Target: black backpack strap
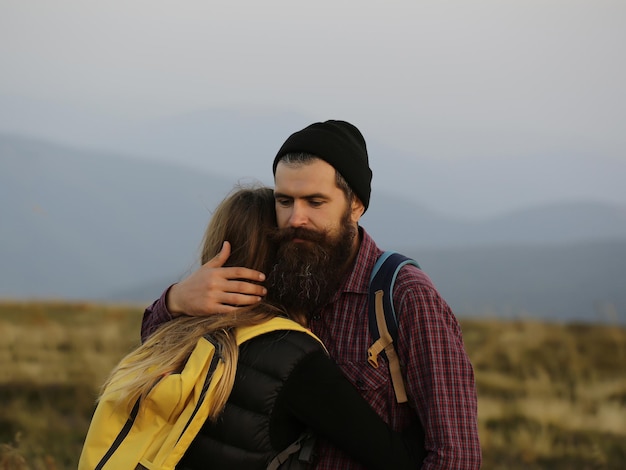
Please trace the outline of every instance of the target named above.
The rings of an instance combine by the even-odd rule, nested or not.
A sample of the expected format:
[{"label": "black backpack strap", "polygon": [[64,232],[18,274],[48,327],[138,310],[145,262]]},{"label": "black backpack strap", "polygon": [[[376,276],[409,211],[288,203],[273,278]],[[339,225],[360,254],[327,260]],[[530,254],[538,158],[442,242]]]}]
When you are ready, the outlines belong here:
[{"label": "black backpack strap", "polygon": [[393,301],[393,287],[399,271],[404,265],[411,264],[419,268],[419,264],[414,260],[396,252],[387,251],[378,259],[371,274],[368,297],[368,307],[369,329],[374,341],[368,350],[368,361],[373,367],[378,368],[378,356],[382,351],[386,355],[397,400],[400,404],[408,401],[402,375],[401,365],[393,344],[398,339],[398,324]]},{"label": "black backpack strap", "polygon": [[297,440],[285,449],[275,456],[273,460],[268,465],[267,470],[300,470],[308,468],[312,468],[312,464],[314,459],[314,450],[316,438],[312,431],[308,430],[300,435]]},{"label": "black backpack strap", "polygon": [[222,344],[217,341],[211,334],[207,333],[202,337],[212,344],[215,350],[208,369],[203,386],[201,390],[200,396],[196,405],[183,430],[178,438],[177,443],[181,438],[184,435],[195,416],[203,405],[205,399],[216,369],[219,364],[219,362],[223,360]]},{"label": "black backpack strap", "polygon": [[140,405],[140,399],[137,399],[135,403],[125,424],[118,434],[112,445],[99,462],[94,469],[101,470],[108,461],[113,455],[118,448],[129,433],[134,423],[138,413]]}]

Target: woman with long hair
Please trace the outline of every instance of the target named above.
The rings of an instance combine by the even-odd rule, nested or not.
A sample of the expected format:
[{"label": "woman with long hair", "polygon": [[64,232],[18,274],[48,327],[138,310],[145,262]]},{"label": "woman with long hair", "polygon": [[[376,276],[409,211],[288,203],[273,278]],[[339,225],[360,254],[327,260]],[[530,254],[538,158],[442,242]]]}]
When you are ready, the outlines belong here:
[{"label": "woman with long hair", "polygon": [[[120,405],[128,409],[145,398],[160,380],[183,369],[199,339],[208,334],[216,342],[226,369],[209,404],[209,416],[176,468],[190,470],[212,468],[263,469],[307,429],[322,439],[327,439],[367,467],[384,469],[418,468],[422,450],[409,447],[417,441],[409,430],[404,434],[392,432],[342,374],[319,341],[307,332],[287,329],[261,334],[237,346],[236,332],[243,327],[260,324],[278,316],[289,317],[289,312],[271,302],[271,288],[266,298],[258,304],[237,309],[233,312],[200,317],[181,316],[164,324],[140,346],[125,357],[112,372],[102,388],[104,392],[117,394]],[[276,222],[273,192],[270,188],[257,187],[237,189],[217,207],[205,232],[201,260],[204,264],[219,253],[225,240],[233,247],[227,265],[242,266],[268,273],[275,261],[276,247],[272,236]]]}]

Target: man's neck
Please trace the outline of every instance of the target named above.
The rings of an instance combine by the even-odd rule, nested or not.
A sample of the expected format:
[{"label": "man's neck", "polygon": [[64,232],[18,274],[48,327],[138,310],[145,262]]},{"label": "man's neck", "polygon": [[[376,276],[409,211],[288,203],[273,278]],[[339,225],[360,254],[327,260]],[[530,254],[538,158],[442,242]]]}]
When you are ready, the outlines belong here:
[{"label": "man's neck", "polygon": [[355,236],[351,247],[351,251],[350,255],[343,266],[341,267],[342,279],[351,271],[353,267],[359,252],[361,241],[363,236],[362,229],[357,226],[357,236]]},{"label": "man's neck", "polygon": [[351,268],[355,261],[358,255],[363,235],[362,229],[357,225],[357,234],[354,238],[351,250],[351,254],[347,263],[346,269]]}]

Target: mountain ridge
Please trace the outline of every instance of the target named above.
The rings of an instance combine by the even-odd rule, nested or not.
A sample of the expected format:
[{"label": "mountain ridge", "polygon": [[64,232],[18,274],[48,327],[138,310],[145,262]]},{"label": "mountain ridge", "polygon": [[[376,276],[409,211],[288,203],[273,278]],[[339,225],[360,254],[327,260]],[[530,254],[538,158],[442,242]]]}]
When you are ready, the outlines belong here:
[{"label": "mountain ridge", "polygon": [[[585,148],[551,145],[538,154],[537,150],[526,152],[513,141],[510,155],[488,154],[478,155],[469,147],[465,155],[452,159],[437,153],[434,148],[422,145],[420,123],[415,123],[414,132],[401,141],[389,139],[354,116],[350,116],[366,137],[371,166],[374,172],[373,188],[422,205],[438,213],[471,218],[505,214],[511,210],[535,206],[547,202],[575,202],[581,200],[626,204],[626,187],[621,179],[626,172],[626,159]],[[313,122],[343,116],[309,115],[291,109],[260,107],[203,107],[153,118],[109,115],[101,110],[87,109],[68,103],[57,103],[0,94],[0,131],[44,138],[71,146],[111,153],[168,161],[206,171],[224,178],[255,177],[267,184],[273,183],[269,162],[287,135]],[[449,135],[441,134],[443,148],[464,130],[449,128]]]}]

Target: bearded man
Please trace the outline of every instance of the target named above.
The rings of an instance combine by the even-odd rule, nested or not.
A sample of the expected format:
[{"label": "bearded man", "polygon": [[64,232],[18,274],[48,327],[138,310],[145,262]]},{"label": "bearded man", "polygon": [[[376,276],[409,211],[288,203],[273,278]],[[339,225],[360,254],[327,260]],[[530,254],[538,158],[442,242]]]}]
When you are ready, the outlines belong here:
[{"label": "bearded man", "polygon": [[[423,446],[427,453],[422,469],[479,469],[482,459],[477,427],[477,400],[473,369],[465,350],[458,321],[427,275],[415,266],[406,265],[399,271],[393,293],[399,332],[397,351],[403,369],[409,403],[397,403],[388,367],[373,368],[367,361],[367,349],[372,342],[368,326],[367,304],[369,277],[382,251],[358,222],[369,205],[372,177],[365,141],[359,130],[349,122],[332,120],[313,124],[291,135],[284,143],[274,159],[275,192],[279,250],[278,262],[269,274],[268,283],[273,301],[277,299],[290,311],[305,317],[309,327],[323,342],[344,373],[377,413],[397,432],[419,425],[424,431]],[[265,274],[243,268],[221,267],[231,251],[226,242],[222,253],[181,282],[172,286],[145,311],[142,332],[144,339],[161,323],[181,314],[202,315],[228,312],[236,306],[252,304],[268,292],[257,282],[265,280]],[[327,442],[320,442],[317,469],[349,470],[364,468]]]}]

